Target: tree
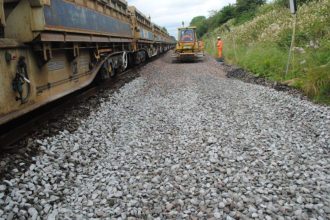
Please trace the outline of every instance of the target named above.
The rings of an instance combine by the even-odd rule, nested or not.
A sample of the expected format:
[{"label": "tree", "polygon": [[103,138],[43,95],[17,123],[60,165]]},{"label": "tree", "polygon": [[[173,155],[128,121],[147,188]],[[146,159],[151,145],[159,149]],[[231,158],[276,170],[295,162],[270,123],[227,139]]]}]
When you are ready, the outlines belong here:
[{"label": "tree", "polygon": [[211,16],[207,19],[208,25],[208,29],[211,30],[225,23],[229,20],[236,17],[236,6],[230,4],[218,11],[213,11],[211,12]]},{"label": "tree", "polygon": [[218,21],[220,24],[224,24],[225,23],[229,20],[235,17],[235,6],[230,4],[226,6],[220,11],[221,16],[220,16]]},{"label": "tree", "polygon": [[261,5],[266,3],[266,0],[237,0],[235,13],[236,15],[235,22],[236,24],[240,24],[252,19],[255,15],[258,7]]},{"label": "tree", "polygon": [[[240,24],[252,19],[255,15],[258,7],[261,5],[266,3],[266,0],[237,0],[237,4],[230,4],[226,6],[220,10],[216,10],[212,11],[210,17],[206,18],[205,16],[200,16],[194,17],[190,23],[191,26],[197,26],[197,33],[198,37],[202,37],[206,33],[224,24],[229,20],[234,19],[235,24]],[[300,0],[303,1],[313,1],[311,0]],[[275,0],[278,1],[286,1],[284,0]]]},{"label": "tree", "polygon": [[207,24],[206,20],[207,20],[205,16],[196,16],[198,17],[194,17],[190,23],[190,26],[196,26],[197,30],[196,29],[197,35],[198,37],[202,37],[207,31],[208,27],[207,29]]},{"label": "tree", "polygon": [[198,26],[207,19],[206,18],[205,16],[198,16],[196,18],[195,16],[192,20],[191,19],[190,26]]},{"label": "tree", "polygon": [[248,12],[255,11],[258,7],[259,6],[266,3],[266,0],[237,0],[236,7],[236,13],[238,14]]}]

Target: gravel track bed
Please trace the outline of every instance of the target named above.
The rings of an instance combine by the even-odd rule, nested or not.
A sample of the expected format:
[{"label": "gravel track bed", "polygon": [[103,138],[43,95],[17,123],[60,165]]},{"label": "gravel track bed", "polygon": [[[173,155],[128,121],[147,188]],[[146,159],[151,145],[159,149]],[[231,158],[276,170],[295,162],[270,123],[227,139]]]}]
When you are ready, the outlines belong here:
[{"label": "gravel track bed", "polygon": [[304,95],[303,91],[297,89],[281,83],[274,81],[268,79],[264,77],[259,77],[239,67],[237,67],[233,65],[224,64],[220,67],[228,74],[226,76],[229,78],[233,78],[238,79],[244,82],[261,85],[271,88],[272,88],[278,91],[284,91],[291,95],[295,96],[299,98],[307,100],[308,98]]},{"label": "gravel track bed", "polygon": [[8,171],[11,178],[0,180],[0,218],[7,219],[203,219],[330,219],[330,109],[272,89],[227,78],[217,63],[208,57],[204,62],[183,64],[170,62],[170,53],[154,62],[150,63],[140,70],[141,77],[127,84],[114,94],[105,94],[97,108],[91,111],[89,117],[80,120],[80,126],[74,131],[61,130],[57,135],[31,141],[40,146],[40,153],[32,158],[33,162],[25,172],[15,169]]}]

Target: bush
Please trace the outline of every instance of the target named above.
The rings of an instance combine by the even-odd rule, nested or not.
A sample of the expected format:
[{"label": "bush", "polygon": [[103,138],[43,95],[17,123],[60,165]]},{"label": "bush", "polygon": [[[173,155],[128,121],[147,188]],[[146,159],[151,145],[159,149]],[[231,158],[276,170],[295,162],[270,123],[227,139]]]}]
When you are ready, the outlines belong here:
[{"label": "bush", "polygon": [[303,79],[303,85],[302,87],[305,92],[309,97],[313,97],[316,100],[323,103],[330,104],[330,75],[329,71],[330,67],[329,65],[323,65],[325,66],[320,66],[315,68],[309,69],[308,73],[306,75]]}]

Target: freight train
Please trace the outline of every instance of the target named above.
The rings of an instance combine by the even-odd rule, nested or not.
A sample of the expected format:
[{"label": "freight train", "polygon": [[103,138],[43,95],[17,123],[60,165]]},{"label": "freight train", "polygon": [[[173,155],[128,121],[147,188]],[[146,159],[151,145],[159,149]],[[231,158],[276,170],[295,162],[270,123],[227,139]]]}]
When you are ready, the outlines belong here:
[{"label": "freight train", "polygon": [[133,6],[129,6],[125,0],[0,0],[0,125],[1,125],[53,101],[89,85],[96,77],[103,80],[113,77],[117,73],[124,71],[129,65],[137,65],[152,57],[156,56],[169,50],[175,43],[165,30],[152,22],[150,18],[145,15]]}]

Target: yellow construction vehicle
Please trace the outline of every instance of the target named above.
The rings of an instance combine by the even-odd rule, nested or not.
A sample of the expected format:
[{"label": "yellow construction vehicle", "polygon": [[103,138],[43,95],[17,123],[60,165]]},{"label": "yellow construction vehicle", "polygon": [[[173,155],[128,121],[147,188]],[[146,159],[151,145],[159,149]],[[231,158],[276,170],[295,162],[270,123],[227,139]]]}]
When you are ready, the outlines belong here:
[{"label": "yellow construction vehicle", "polygon": [[198,40],[196,32],[196,27],[184,27],[178,29],[178,41],[174,52],[172,56],[174,62],[175,61],[195,61],[202,60],[204,56],[204,50],[202,41],[198,41]]}]

